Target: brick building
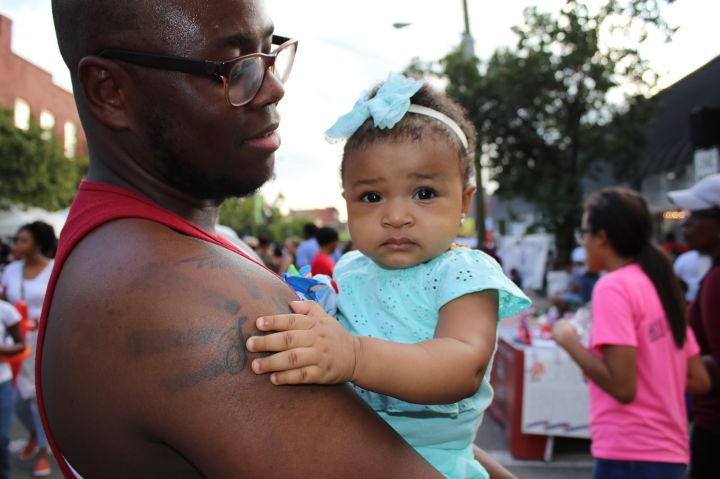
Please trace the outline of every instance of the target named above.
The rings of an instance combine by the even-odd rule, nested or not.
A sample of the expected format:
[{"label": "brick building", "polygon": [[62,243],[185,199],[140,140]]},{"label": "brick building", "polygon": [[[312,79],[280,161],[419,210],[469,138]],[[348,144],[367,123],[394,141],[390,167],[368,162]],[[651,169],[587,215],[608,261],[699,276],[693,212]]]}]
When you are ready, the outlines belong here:
[{"label": "brick building", "polygon": [[344,225],[340,222],[338,210],[334,207],[328,207],[326,208],[299,210],[290,210],[288,216],[292,218],[304,217],[305,218],[311,218],[320,226],[326,226],[334,228],[338,230],[344,230]]},{"label": "brick building", "polygon": [[87,151],[85,136],[81,126],[73,95],[69,92],[53,83],[51,74],[15,54],[11,50],[12,20],[0,14],[0,107],[8,108],[13,112],[15,124],[18,128],[28,128],[31,115],[44,128],[52,132],[59,139],[67,157],[73,158],[85,155]]}]

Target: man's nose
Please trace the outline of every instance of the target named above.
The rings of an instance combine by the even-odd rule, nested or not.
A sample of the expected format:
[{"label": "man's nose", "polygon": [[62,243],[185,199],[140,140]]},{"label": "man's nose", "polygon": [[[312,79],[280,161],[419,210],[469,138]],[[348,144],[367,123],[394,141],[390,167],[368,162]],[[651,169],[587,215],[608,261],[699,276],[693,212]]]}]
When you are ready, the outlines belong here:
[{"label": "man's nose", "polygon": [[250,108],[262,108],[268,105],[278,103],[284,96],[285,91],[282,83],[270,70],[266,70],[261,86],[256,95],[248,105]]}]

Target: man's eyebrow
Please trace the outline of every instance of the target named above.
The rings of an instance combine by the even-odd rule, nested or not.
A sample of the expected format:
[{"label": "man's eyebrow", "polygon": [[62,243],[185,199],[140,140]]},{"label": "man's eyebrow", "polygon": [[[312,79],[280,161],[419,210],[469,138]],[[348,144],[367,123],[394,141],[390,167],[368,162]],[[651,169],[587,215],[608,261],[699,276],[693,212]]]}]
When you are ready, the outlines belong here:
[{"label": "man's eyebrow", "polygon": [[[244,47],[258,40],[258,36],[252,32],[244,31],[245,32],[240,32],[223,37],[219,40],[224,44],[239,47]],[[274,31],[274,26],[271,22],[261,32],[259,36],[262,42],[271,37]]]}]

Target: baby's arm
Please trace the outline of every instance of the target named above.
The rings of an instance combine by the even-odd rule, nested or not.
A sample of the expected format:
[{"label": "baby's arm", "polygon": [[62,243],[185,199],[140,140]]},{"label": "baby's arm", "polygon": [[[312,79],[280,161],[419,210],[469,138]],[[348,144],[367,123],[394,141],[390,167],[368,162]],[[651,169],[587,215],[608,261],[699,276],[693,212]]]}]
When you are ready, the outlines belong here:
[{"label": "baby's arm", "polygon": [[414,344],[403,344],[367,337],[353,337],[332,318],[326,315],[313,303],[294,303],[290,305],[298,314],[258,318],[257,325],[258,329],[282,331],[268,336],[250,338],[247,346],[250,351],[282,351],[278,354],[252,362],[255,373],[274,372],[271,378],[275,384],[328,383],[351,381],[360,387],[411,402],[428,404],[456,402],[475,393],[479,387],[495,346],[498,303],[497,292],[493,290],[464,295],[442,306],[434,339]]}]

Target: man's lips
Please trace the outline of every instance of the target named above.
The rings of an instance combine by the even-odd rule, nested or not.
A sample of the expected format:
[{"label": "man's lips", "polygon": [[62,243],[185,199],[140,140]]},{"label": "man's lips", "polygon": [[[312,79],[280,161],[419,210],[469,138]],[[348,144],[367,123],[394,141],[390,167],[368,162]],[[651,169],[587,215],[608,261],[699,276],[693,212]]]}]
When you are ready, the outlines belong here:
[{"label": "man's lips", "polygon": [[274,151],[278,149],[282,140],[277,130],[278,124],[274,124],[259,133],[247,139],[243,142],[258,149],[270,151]]}]

